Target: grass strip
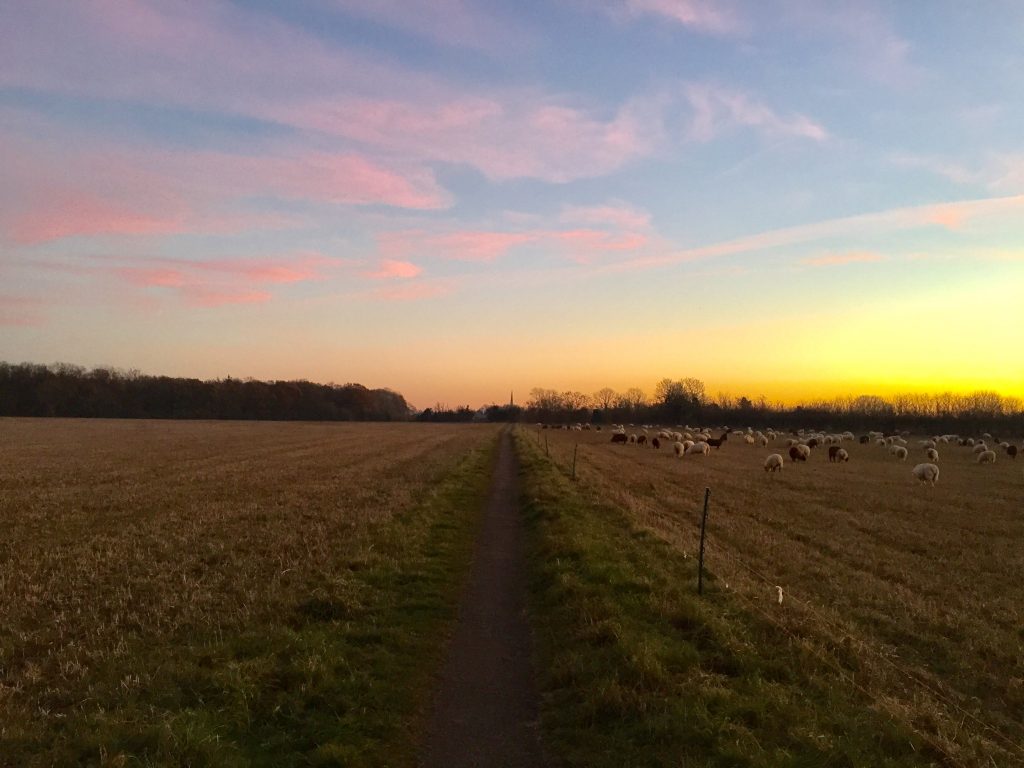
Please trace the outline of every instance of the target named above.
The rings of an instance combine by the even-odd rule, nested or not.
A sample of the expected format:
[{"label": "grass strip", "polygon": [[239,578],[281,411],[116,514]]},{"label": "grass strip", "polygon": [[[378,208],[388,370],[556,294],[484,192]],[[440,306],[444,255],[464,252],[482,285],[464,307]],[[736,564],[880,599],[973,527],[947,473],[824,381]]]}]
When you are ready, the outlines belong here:
[{"label": "grass strip", "polygon": [[496,442],[492,440],[484,450],[474,450],[431,488],[426,499],[385,525],[375,527],[358,546],[347,547],[317,589],[295,601],[290,610],[239,630],[206,633],[160,648],[129,646],[117,662],[97,671],[86,702],[67,702],[72,712],[47,746],[11,731],[0,732],[0,765],[216,766],[223,768],[238,766],[413,766],[433,682],[454,623],[458,597],[470,563],[478,523],[491,480]]},{"label": "grass strip", "polygon": [[629,766],[787,767],[822,766],[919,766],[947,764],[946,756],[898,721],[881,712],[820,657],[740,601],[710,575],[703,599],[696,596],[696,563],[631,523],[625,513],[573,481],[520,430],[516,441],[521,463],[521,494],[529,530],[531,611],[537,646],[544,737],[548,751],[560,765],[625,768]]}]

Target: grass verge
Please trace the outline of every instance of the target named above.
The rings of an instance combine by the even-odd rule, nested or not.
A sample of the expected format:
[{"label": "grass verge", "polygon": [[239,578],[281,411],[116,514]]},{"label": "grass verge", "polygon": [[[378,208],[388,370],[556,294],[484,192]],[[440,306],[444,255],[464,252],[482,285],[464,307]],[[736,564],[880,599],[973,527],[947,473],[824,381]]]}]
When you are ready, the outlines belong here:
[{"label": "grass verge", "polygon": [[[544,736],[549,753],[561,764],[595,766],[749,766],[753,768],[784,766],[917,766],[946,764],[946,756],[908,728],[880,710],[819,654],[810,652],[799,636],[783,632],[768,617],[749,610],[710,575],[703,599],[696,596],[696,564],[649,533],[632,525],[624,513],[575,484],[521,431],[516,435],[522,470],[522,501],[529,527],[532,619],[537,639]],[[855,672],[856,658],[850,654],[845,667]]]},{"label": "grass verge", "polygon": [[106,765],[117,766],[396,766],[413,765],[429,695],[453,623],[460,589],[467,573],[480,514],[490,485],[496,442],[491,438],[482,449],[473,450],[425,492],[425,498],[381,525],[354,532],[314,588],[293,599],[288,608],[243,625],[199,632],[184,640],[149,645],[128,639],[115,658],[90,670],[87,690],[48,689],[40,719],[49,723],[46,732],[0,724],[0,766]]}]

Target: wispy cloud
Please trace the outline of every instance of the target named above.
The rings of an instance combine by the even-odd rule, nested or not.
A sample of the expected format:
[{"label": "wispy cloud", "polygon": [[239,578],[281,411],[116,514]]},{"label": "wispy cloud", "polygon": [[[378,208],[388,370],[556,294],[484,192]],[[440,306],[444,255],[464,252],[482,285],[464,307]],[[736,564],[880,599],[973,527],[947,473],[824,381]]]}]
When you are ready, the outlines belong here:
[{"label": "wispy cloud", "polygon": [[379,264],[379,268],[375,271],[367,273],[367,276],[374,279],[392,279],[397,278],[406,279],[416,277],[422,273],[422,268],[411,262],[391,259],[382,259]]},{"label": "wispy cloud", "polygon": [[709,141],[718,137],[725,131],[738,126],[761,129],[771,134],[801,138],[822,142],[828,138],[828,132],[824,127],[807,116],[799,114],[782,116],[749,94],[732,89],[705,83],[692,83],[685,88],[686,97],[694,112],[689,128],[689,138],[698,141]]},{"label": "wispy cloud", "polygon": [[1024,194],[1006,197],[966,200],[948,203],[896,208],[878,212],[834,219],[803,225],[767,231],[753,235],[685,249],[666,249],[659,252],[602,266],[600,271],[609,272],[640,270],[688,262],[764,251],[780,247],[822,240],[864,236],[865,231],[877,235],[893,232],[940,226],[948,229],[952,223],[959,228],[972,221],[1010,217],[1017,218],[1024,214]]},{"label": "wispy cloud", "polygon": [[634,17],[653,16],[663,20],[668,20],[699,33],[731,36],[743,33],[748,25],[731,2],[711,0],[618,0],[610,3],[600,3],[607,12],[619,17]]},{"label": "wispy cloud", "polygon": [[814,257],[805,258],[799,263],[814,267],[835,266],[856,263],[870,263],[883,261],[887,258],[880,253],[868,251],[851,251],[842,253],[830,253]]},{"label": "wispy cloud", "polygon": [[418,167],[401,172],[355,154],[310,153],[283,155],[240,155],[214,152],[152,151],[111,146],[98,142],[79,142],[73,151],[60,142],[40,142],[0,135],[0,156],[5,168],[5,188],[0,190],[0,236],[18,244],[31,244],[75,236],[108,235],[162,235],[189,232],[226,232],[294,226],[297,218],[274,212],[239,212],[238,207],[258,197],[352,206],[378,205],[417,210],[445,208],[451,201],[429,170]]}]

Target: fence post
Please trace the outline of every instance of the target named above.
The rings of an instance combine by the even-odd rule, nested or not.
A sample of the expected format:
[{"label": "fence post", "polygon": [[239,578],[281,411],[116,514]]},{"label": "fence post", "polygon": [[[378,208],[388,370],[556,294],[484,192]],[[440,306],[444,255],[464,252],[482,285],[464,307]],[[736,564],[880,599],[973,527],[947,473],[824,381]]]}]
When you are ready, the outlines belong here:
[{"label": "fence post", "polygon": [[701,525],[698,572],[698,595],[702,595],[704,562],[705,540],[705,535],[710,492],[710,488],[706,488],[705,491],[703,511]]},{"label": "fence post", "polygon": [[545,452],[546,456],[549,456],[549,452],[548,439],[547,435],[545,435]]},{"label": "fence post", "polygon": [[573,464],[572,469],[572,479],[576,481],[576,468],[578,448],[578,442],[574,448]]}]

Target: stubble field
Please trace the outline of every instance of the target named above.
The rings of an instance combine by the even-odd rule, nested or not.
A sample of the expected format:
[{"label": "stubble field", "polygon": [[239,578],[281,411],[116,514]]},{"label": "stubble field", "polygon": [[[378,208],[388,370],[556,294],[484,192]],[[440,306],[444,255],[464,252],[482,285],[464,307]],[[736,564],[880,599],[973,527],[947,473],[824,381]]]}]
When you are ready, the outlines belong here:
[{"label": "stubble field", "polygon": [[1024,765],[1024,538],[1024,465],[1000,452],[995,465],[978,465],[969,448],[940,444],[940,481],[934,487],[917,484],[910,469],[926,458],[912,435],[909,459],[899,462],[880,446],[844,443],[851,456],[849,463],[829,464],[825,447],[816,448],[806,465],[787,462],[782,473],[767,474],[761,466],[769,452],[787,453],[782,438],[764,449],[733,439],[707,456],[675,457],[669,449],[610,444],[610,433],[531,429],[522,436],[568,475],[577,449],[577,487],[592,503],[620,508],[634,529],[650,532],[696,572],[700,512],[706,487],[712,489],[706,554],[711,600],[739,608],[752,620],[771,628],[770,642],[793,646],[826,687],[841,689],[894,724],[920,737],[935,763],[954,765]]},{"label": "stubble field", "polygon": [[0,434],[0,765],[348,765],[408,763],[416,744],[413,730],[471,550],[474,525],[488,485],[495,426],[121,421],[2,419]]}]

